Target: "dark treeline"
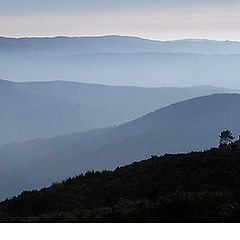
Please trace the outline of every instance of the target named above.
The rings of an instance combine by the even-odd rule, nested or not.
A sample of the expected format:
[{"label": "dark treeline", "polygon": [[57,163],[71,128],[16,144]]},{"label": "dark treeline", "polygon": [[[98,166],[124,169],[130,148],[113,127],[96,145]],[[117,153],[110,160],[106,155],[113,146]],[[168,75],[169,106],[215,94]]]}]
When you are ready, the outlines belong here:
[{"label": "dark treeline", "polygon": [[17,197],[5,201],[0,204],[0,221],[5,222],[240,222],[240,160],[240,149],[227,149],[223,150],[213,149],[204,152],[193,152],[186,154],[166,154],[160,157],[153,156],[149,159],[123,167],[118,167],[113,171],[91,172],[67,179],[61,183],[54,183],[50,188],[44,188],[39,191],[25,191]]}]

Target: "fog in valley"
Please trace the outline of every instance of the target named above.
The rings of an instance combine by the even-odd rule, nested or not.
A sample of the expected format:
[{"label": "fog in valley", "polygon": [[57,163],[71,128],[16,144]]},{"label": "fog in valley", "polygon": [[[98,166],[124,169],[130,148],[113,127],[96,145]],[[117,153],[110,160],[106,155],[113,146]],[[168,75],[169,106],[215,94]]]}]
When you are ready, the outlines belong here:
[{"label": "fog in valley", "polygon": [[41,81],[56,80],[77,81],[87,83],[93,83],[113,85],[126,85],[152,87],[185,87],[201,85],[207,85],[236,88],[240,88],[238,77],[240,74],[239,70],[240,58],[240,43],[228,41],[192,40],[166,41],[154,41],[134,37],[108,36],[103,37],[89,37],[69,38],[65,37],[47,38],[22,38],[18,39],[4,38],[0,38],[1,63],[0,70],[0,78],[15,81]]},{"label": "fog in valley", "polygon": [[154,41],[135,37],[105,36],[103,37],[91,37],[69,38],[65,37],[45,38],[0,38],[1,63],[0,70],[0,144],[0,162],[1,174],[0,178],[1,200],[13,196],[27,190],[49,186],[52,182],[60,181],[88,170],[96,170],[111,169],[144,159],[154,155],[202,150],[218,146],[218,136],[221,131],[230,127],[236,137],[240,132],[239,122],[240,86],[238,77],[240,73],[240,42],[200,40]]},{"label": "fog in valley", "polygon": [[43,82],[30,82],[18,83],[1,80],[0,83],[0,106],[1,110],[0,121],[0,146],[11,143],[18,142],[41,137],[50,137],[70,133],[105,127],[111,127],[139,117],[147,113],[176,102],[198,96],[224,92],[238,92],[238,90],[204,86],[200,87],[182,88],[151,88],[129,87],[118,87],[112,86],[59,81]]},{"label": "fog in valley", "polygon": [[[0,0],[0,223],[240,223],[240,0],[41,0],[41,1],[15,0],[15,1]],[[60,226],[60,229],[50,227],[54,239],[68,238],[75,233]],[[222,227],[209,231],[193,231],[206,234],[202,239],[208,239],[211,231],[214,238],[232,235]],[[148,238],[155,233],[153,230],[142,227],[137,230],[131,227],[134,238]],[[97,231],[90,231],[84,225],[85,235],[94,234],[101,239],[99,229],[103,230],[103,238],[111,237],[119,231],[118,224],[112,233],[99,227]],[[184,238],[187,232],[181,225],[176,232],[166,229],[166,236],[176,235],[179,240],[182,229]],[[25,236],[32,236],[31,229],[26,232],[22,226],[11,233],[21,238],[21,230]],[[120,231],[119,238],[131,238],[129,231]],[[76,236],[83,235],[80,224],[76,225]],[[156,224],[156,237],[161,232]],[[38,231],[38,236],[45,233],[44,229]],[[9,229],[6,230],[6,236],[9,236]]]},{"label": "fog in valley", "polygon": [[240,116],[239,110],[240,98],[240,94],[218,94],[208,96],[196,98],[165,107],[134,120],[113,128],[95,130],[87,132],[70,134],[47,139],[38,139],[16,144],[7,145],[0,148],[1,168],[3,170],[0,180],[0,184],[3,198],[11,196],[20,193],[22,189],[32,189],[50,185],[54,181],[59,181],[66,178],[88,170],[94,170],[113,169],[156,154],[185,152],[197,150],[207,150],[209,146],[218,147],[218,135],[221,130],[230,127],[236,136],[240,132],[239,121]]}]

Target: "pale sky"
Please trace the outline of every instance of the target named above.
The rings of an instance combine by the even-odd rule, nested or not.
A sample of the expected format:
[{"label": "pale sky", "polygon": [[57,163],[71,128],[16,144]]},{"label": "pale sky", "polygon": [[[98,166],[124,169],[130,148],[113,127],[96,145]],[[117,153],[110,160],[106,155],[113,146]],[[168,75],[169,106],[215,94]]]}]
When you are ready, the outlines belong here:
[{"label": "pale sky", "polygon": [[93,0],[89,1],[75,0],[0,0],[0,35],[9,37],[40,36],[85,36],[108,35],[130,35],[153,39],[165,40],[189,38],[202,38],[222,40],[240,40],[240,0],[151,0],[123,0],[119,1],[107,0]]}]

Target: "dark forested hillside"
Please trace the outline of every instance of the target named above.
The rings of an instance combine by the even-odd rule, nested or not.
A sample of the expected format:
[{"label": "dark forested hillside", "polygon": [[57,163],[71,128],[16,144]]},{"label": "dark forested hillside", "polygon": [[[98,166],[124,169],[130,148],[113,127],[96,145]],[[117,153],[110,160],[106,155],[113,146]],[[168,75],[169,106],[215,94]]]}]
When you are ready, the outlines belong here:
[{"label": "dark forested hillside", "polygon": [[113,171],[91,172],[67,179],[61,183],[54,183],[51,187],[42,189],[38,191],[25,191],[20,195],[10,200],[6,200],[0,204],[0,221],[5,222],[117,222],[240,222],[240,216],[240,150],[236,149],[219,150],[214,148],[204,152],[193,152],[186,154],[166,154],[160,157],[153,156],[149,159],[123,167],[118,167]]}]

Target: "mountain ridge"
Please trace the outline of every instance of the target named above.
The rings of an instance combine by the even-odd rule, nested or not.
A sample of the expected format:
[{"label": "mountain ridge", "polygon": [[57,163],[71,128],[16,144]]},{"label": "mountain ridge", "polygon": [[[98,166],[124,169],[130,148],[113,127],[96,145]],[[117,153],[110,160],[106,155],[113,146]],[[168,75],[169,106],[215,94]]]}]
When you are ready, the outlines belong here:
[{"label": "mountain ridge", "polygon": [[56,80],[36,81],[21,81],[23,82],[8,80],[4,79],[0,79],[0,83],[11,84],[53,84],[57,83],[66,84],[87,85],[92,86],[114,87],[127,88],[131,88],[150,89],[218,89],[228,91],[233,91],[240,92],[240,89],[227,88],[225,87],[209,85],[200,85],[184,87],[175,87],[171,86],[167,87],[149,87],[137,86],[131,85],[133,86],[127,85],[112,85],[96,83],[90,83],[75,81],[67,80],[69,81],[63,80]]},{"label": "mountain ridge", "polygon": [[[76,41],[87,46],[93,47],[92,43],[93,44],[100,44],[105,43],[102,41],[107,41],[111,40],[112,44],[116,44],[115,51],[119,52],[116,47],[117,46],[122,46],[118,44],[121,42],[128,41],[124,46],[121,47],[129,52],[134,52],[133,49],[139,49],[137,52],[142,52],[145,48],[149,52],[155,51],[178,52],[184,52],[184,50],[179,50],[184,46],[180,45],[184,43],[187,44],[210,44],[211,46],[206,46],[208,51],[204,51],[204,54],[209,54],[209,50],[215,48],[211,44],[216,44],[221,52],[225,46],[228,46],[224,53],[230,52],[236,53],[232,50],[230,51],[231,45],[238,46],[239,44],[239,54],[240,52],[240,42],[234,41],[209,40],[207,39],[190,39],[168,40],[155,40],[133,36],[105,35],[107,36],[93,36],[71,37],[64,36],[46,37],[38,37],[14,38],[0,37],[0,49],[1,45],[6,46],[7,42],[11,41],[12,45],[9,46],[14,47],[14,43],[18,42],[24,47],[31,47],[34,42],[37,42],[38,44],[43,41],[48,43],[48,44],[55,41],[58,45],[62,41],[68,42],[72,41],[73,44],[76,44]],[[112,52],[114,45],[106,48],[103,44],[101,48],[106,50],[99,52],[104,52],[108,51]],[[198,49],[193,50],[189,45],[190,49],[186,48],[186,52],[196,53],[200,53]],[[152,47],[142,46],[142,51],[139,46],[136,48],[137,44],[152,44]],[[169,49],[163,50],[164,48],[168,47],[169,44],[171,44]],[[69,47],[67,48],[63,44],[63,48],[70,49]],[[219,54],[219,51],[215,51],[216,54]],[[47,45],[45,47],[47,48],[51,45]],[[134,40],[134,45],[132,44]],[[174,46],[177,44],[178,46]],[[99,50],[101,49],[95,48]],[[122,50],[119,51],[122,52]]]},{"label": "mountain ridge", "polygon": [[[113,169],[118,166],[129,164],[133,161],[146,158],[152,155],[161,155],[165,153],[172,153],[204,150],[211,146],[216,146],[218,143],[218,136],[221,131],[225,129],[230,129],[234,134],[238,135],[240,131],[239,123],[240,115],[239,110],[240,98],[240,94],[213,94],[215,95],[205,96],[188,100],[175,104],[169,106],[148,114],[142,117],[113,128],[101,129],[93,131],[47,139],[42,139],[0,148],[0,158],[3,159],[2,164],[2,170],[8,166],[2,177],[4,181],[0,179],[0,185],[9,183],[9,177],[17,170],[22,169],[20,174],[16,180],[18,183],[16,188],[12,179],[5,196],[17,193],[22,189],[27,189],[38,188],[44,186],[48,186],[51,182],[60,180],[88,170],[93,170]],[[31,168],[30,172],[23,169]],[[6,163],[5,159],[12,159]]]},{"label": "mountain ridge", "polygon": [[182,154],[167,154],[160,156],[156,156],[121,167],[117,167],[112,171],[90,171],[65,180],[60,183],[53,183],[50,187],[39,190],[24,191],[16,197],[0,202],[0,222],[239,222],[240,218],[240,194],[239,190],[240,182],[239,172],[240,166],[239,160],[240,150],[236,149],[219,150],[215,148],[201,152],[193,152]]},{"label": "mountain ridge", "polygon": [[35,82],[13,82],[1,80],[0,83],[0,108],[2,113],[0,117],[0,145],[32,139],[40,137],[50,137],[73,132],[84,131],[101,127],[113,126],[138,117],[163,106],[189,98],[199,96],[220,92],[235,92],[239,90],[211,87],[179,88],[151,88],[120,86],[113,86],[63,81]]},{"label": "mountain ridge", "polygon": [[103,36],[101,37],[82,37],[70,38],[72,37],[40,38],[12,39],[0,38],[0,47],[1,53],[0,60],[2,64],[0,68],[1,74],[1,78],[5,78],[17,81],[44,81],[53,79],[72,80],[81,82],[96,83],[111,85],[160,86],[174,86],[211,85],[221,85],[228,88],[228,82],[231,78],[231,85],[235,88],[240,88],[237,77],[240,73],[238,68],[240,60],[240,43],[228,41],[198,40],[159,41],[142,39],[137,37],[119,36]]},{"label": "mountain ridge", "polygon": [[206,55],[190,53],[140,53],[108,53],[80,54],[74,47],[73,54],[68,53],[57,55],[46,50],[47,55],[35,53],[28,55],[26,51],[24,54],[17,54],[15,50],[13,55],[9,53],[2,53],[1,78],[17,81],[42,81],[59,79],[90,83],[97,83],[109,85],[147,86],[156,87],[173,86],[182,87],[198,85],[211,85],[227,87],[229,86],[227,79],[231,79],[230,83],[233,88],[239,88],[239,82],[237,78],[239,74],[239,69],[240,55],[234,52],[234,55],[220,55],[220,52],[216,55]]}]

